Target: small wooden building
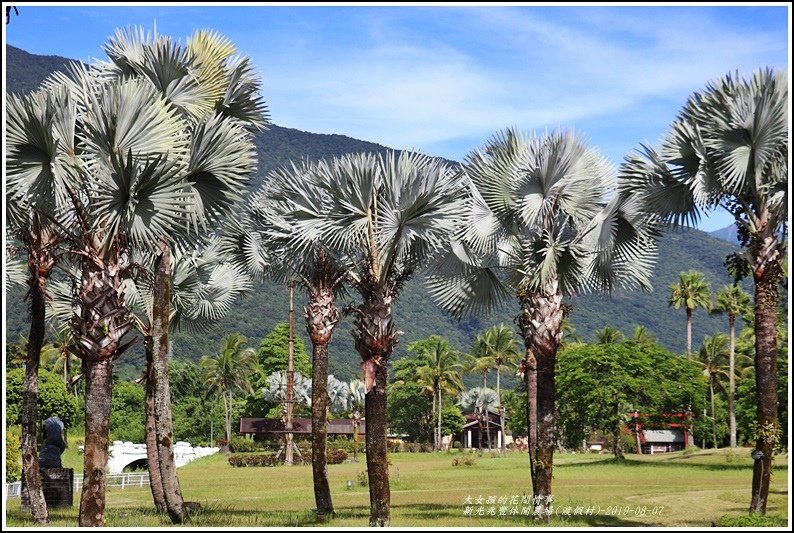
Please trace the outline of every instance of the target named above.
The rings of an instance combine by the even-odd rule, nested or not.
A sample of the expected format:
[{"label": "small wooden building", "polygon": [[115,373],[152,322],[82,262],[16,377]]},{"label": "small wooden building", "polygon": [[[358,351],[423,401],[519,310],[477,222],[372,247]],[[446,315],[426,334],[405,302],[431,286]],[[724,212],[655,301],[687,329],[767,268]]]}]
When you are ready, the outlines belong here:
[{"label": "small wooden building", "polygon": [[482,437],[481,445],[485,450],[488,446],[488,432],[490,432],[491,444],[492,449],[496,450],[501,448],[502,439],[506,437],[504,429],[501,426],[499,414],[489,411],[487,421],[484,416],[481,421],[476,414],[465,414],[466,422],[462,431],[455,436],[455,440],[461,443],[463,448],[478,448],[480,445],[480,437]]}]

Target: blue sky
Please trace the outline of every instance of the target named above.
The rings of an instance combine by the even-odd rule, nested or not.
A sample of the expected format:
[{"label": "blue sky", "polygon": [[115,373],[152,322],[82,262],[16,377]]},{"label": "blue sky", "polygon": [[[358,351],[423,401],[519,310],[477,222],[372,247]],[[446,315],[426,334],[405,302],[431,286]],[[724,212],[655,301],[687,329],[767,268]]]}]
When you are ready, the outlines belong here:
[{"label": "blue sky", "polygon": [[[538,132],[559,127],[574,129],[616,165],[642,142],[656,146],[688,96],[711,80],[734,70],[745,75],[762,66],[789,70],[790,8],[783,3],[713,6],[659,3],[653,6],[543,5],[443,4],[435,6],[375,5],[327,6],[256,4],[222,5],[91,5],[53,6],[13,3],[20,11],[5,28],[5,42],[35,54],[58,55],[86,61],[104,57],[101,46],[117,27],[135,25],[150,29],[184,39],[200,28],[213,28],[230,38],[242,53],[251,57],[263,77],[263,93],[275,124],[317,133],[338,133],[392,147],[413,149],[459,161],[507,125]],[[712,215],[702,221],[699,228],[709,232],[732,223],[728,215]]]}]

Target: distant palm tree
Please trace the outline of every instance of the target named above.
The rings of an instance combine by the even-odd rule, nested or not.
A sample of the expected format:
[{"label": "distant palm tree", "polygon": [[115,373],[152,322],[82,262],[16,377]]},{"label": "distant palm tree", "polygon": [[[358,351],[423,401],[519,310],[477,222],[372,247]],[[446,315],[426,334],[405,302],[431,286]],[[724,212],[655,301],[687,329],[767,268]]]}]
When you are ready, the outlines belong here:
[{"label": "distant palm tree", "polygon": [[597,331],[595,335],[596,341],[599,344],[615,344],[620,342],[624,337],[622,333],[616,328],[609,326],[605,326],[605,327]]},{"label": "distant palm tree", "polygon": [[649,147],[626,158],[622,173],[623,193],[640,197],[648,211],[657,214],[663,223],[686,224],[697,221],[700,213],[719,206],[734,215],[742,251],[731,256],[728,263],[732,274],[738,277],[752,276],[755,289],[754,299],[756,342],[755,352],[758,437],[756,442],[757,456],[754,467],[750,513],[764,514],[766,510],[774,449],[778,433],[777,376],[778,339],[776,325],[780,282],[784,280],[787,257],[790,100],[788,90],[788,73],[782,69],[763,68],[743,79],[735,72],[711,82],[702,90],[692,94],[665,136],[660,153]]},{"label": "distant palm tree", "polygon": [[481,454],[482,452],[482,438],[483,428],[488,434],[490,431],[489,426],[490,412],[500,407],[501,403],[498,396],[494,390],[486,387],[477,387],[461,392],[458,398],[458,404],[463,410],[472,412],[477,418],[479,427],[478,436],[478,447]]},{"label": "distant palm tree", "polygon": [[711,309],[711,298],[709,286],[703,273],[696,271],[680,272],[678,282],[669,285],[670,295],[668,305],[677,309],[684,307],[686,311],[686,351],[687,359],[691,361],[692,343],[692,316],[695,309],[702,308],[708,311]]},{"label": "distant palm tree", "polygon": [[656,339],[645,326],[637,325],[634,330],[631,340],[638,344],[651,344],[657,341]]},{"label": "distant palm tree", "polygon": [[[489,328],[482,334],[481,349],[485,359],[496,371],[496,395],[501,399],[501,372],[503,368],[514,368],[521,355],[518,348],[515,330],[503,324]],[[502,437],[500,449],[502,453],[506,452],[506,443],[504,438],[505,418],[504,409],[500,402],[499,409]]]},{"label": "distant palm tree", "polygon": [[698,361],[703,370],[703,374],[709,382],[711,408],[713,447],[718,447],[716,432],[716,414],[714,396],[715,388],[725,391],[719,377],[730,377],[730,373],[727,365],[728,347],[728,339],[726,335],[719,333],[712,336],[707,336],[700,350]]},{"label": "distant palm tree", "polygon": [[411,343],[408,348],[409,352],[414,352],[424,365],[417,368],[416,373],[417,380],[428,388],[433,396],[433,414],[437,420],[437,426],[434,431],[434,448],[437,452],[441,449],[442,431],[441,427],[442,419],[442,391],[454,395],[464,388],[461,377],[463,367],[458,361],[458,354],[452,349],[447,341],[441,337],[434,335],[427,339]]},{"label": "distant palm tree", "polygon": [[730,425],[730,446],[734,449],[737,445],[737,438],[735,396],[735,344],[736,340],[735,329],[736,316],[743,316],[751,307],[750,296],[737,285],[727,285],[718,290],[716,297],[717,304],[712,310],[713,314],[724,314],[728,315],[730,344],[729,349],[729,389],[728,393]]},{"label": "distant palm tree", "polygon": [[253,377],[258,368],[255,349],[245,347],[247,339],[238,333],[233,333],[223,338],[219,352],[212,356],[203,356],[199,362],[203,372],[203,379],[208,395],[215,394],[220,395],[224,405],[226,438],[227,444],[231,444],[232,428],[233,400],[238,392],[253,394],[251,383]]}]

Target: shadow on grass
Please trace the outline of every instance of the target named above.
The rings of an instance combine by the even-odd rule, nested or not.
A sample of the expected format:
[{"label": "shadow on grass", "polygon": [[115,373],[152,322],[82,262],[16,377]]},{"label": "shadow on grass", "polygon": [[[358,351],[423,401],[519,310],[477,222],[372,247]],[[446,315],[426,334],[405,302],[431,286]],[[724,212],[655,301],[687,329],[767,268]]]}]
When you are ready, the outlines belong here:
[{"label": "shadow on grass", "polygon": [[[564,468],[590,466],[596,467],[611,466],[641,467],[660,468],[691,468],[715,471],[736,471],[743,470],[752,471],[752,464],[721,463],[680,462],[681,460],[687,459],[686,455],[681,457],[672,457],[669,459],[661,461],[646,461],[628,458],[618,459],[612,457],[601,460],[576,463],[569,463],[555,464],[553,468]],[[779,465],[774,465],[774,470],[779,471],[787,470],[787,465],[781,464]]]}]

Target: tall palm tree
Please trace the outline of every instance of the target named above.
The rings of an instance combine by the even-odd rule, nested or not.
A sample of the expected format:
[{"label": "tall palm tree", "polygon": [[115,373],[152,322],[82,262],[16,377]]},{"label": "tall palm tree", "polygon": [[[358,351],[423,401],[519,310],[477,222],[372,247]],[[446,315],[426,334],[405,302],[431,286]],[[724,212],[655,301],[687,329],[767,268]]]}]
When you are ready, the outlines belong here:
[{"label": "tall palm tree", "polygon": [[757,416],[758,426],[750,513],[764,514],[766,509],[773,451],[778,436],[776,311],[779,300],[779,287],[784,275],[788,222],[788,159],[789,113],[788,76],[786,71],[763,68],[744,78],[737,73],[724,76],[707,84],[705,88],[692,94],[674,121],[659,151],[647,146],[627,157],[622,170],[622,188],[624,193],[642,197],[645,209],[657,215],[662,223],[678,225],[695,223],[703,211],[721,206],[733,215],[743,250],[730,258],[730,268],[737,277],[753,276],[754,290],[756,348]]},{"label": "tall palm tree", "polygon": [[307,218],[316,222],[326,215],[328,198],[318,184],[320,166],[305,162],[277,168],[269,173],[264,186],[254,193],[248,202],[244,223],[231,226],[224,237],[229,253],[255,277],[266,277],[281,283],[293,281],[308,294],[309,300],[304,309],[305,325],[312,344],[312,463],[317,520],[324,521],[334,513],[327,472],[327,431],[328,395],[327,386],[329,361],[328,344],[341,317],[335,300],[342,291],[346,267],[318,241],[318,234],[307,226]]},{"label": "tall palm tree", "polygon": [[[504,324],[492,327],[485,331],[482,336],[482,352],[496,372],[496,392],[498,397],[501,398],[501,370],[506,367],[513,368],[521,356],[518,349],[514,330]],[[500,449],[502,453],[506,453],[506,444],[504,436],[505,420],[505,415],[503,407],[500,402],[499,408],[502,437]]]},{"label": "tall palm tree", "polygon": [[409,344],[409,351],[413,352],[424,364],[417,369],[416,377],[419,382],[428,384],[433,398],[433,414],[437,421],[437,426],[434,431],[434,448],[437,452],[441,449],[442,431],[441,427],[442,421],[442,393],[446,392],[455,396],[464,387],[461,378],[463,367],[458,361],[458,356],[446,340],[438,336],[434,335],[427,339]]},{"label": "tall palm tree", "polygon": [[[234,46],[213,32],[198,32],[184,48],[166,36],[144,34],[143,29],[118,30],[104,47],[111,61],[86,66],[75,63],[66,74],[56,73],[43,84],[47,90],[67,92],[75,103],[72,108],[80,127],[64,130],[79,140],[81,187],[72,196],[80,221],[78,234],[70,237],[83,266],[81,298],[84,304],[102,301],[107,308],[99,332],[84,331],[84,319],[93,312],[83,304],[80,313],[86,316],[72,320],[76,348],[81,346],[87,358],[101,360],[102,376],[108,374],[108,361],[118,356],[121,337],[130,329],[129,310],[113,310],[117,304],[123,307],[123,277],[129,270],[129,258],[136,248],[157,255],[162,265],[154,271],[157,315],[153,321],[153,385],[155,389],[155,428],[159,442],[166,443],[160,458],[160,470],[166,470],[166,498],[171,521],[182,522],[184,515],[170,447],[171,422],[167,374],[167,321],[171,303],[166,295],[172,242],[189,233],[206,233],[207,224],[217,224],[238,198],[243,179],[255,168],[254,150],[243,124],[262,124],[264,107],[256,96],[258,82],[247,59],[233,56]],[[81,525],[96,525],[104,520],[104,478],[89,479],[81,503]],[[99,417],[87,416],[97,431],[86,431],[90,438],[105,433],[101,428],[104,411],[98,410]],[[109,395],[108,384],[89,389],[99,396]],[[106,452],[85,455],[99,466]],[[97,283],[105,287],[106,300],[85,297],[101,293]],[[121,290],[111,299],[108,287]],[[111,319],[117,322],[114,330],[106,325]],[[102,341],[102,330],[113,332]],[[102,448],[86,442],[87,449]],[[104,472],[104,467],[85,470]],[[91,353],[100,351],[102,355],[94,358]]]},{"label": "tall palm tree", "polygon": [[499,398],[494,390],[486,387],[476,387],[471,389],[461,392],[458,398],[458,404],[464,410],[470,410],[476,417],[478,421],[478,447],[481,454],[482,450],[482,437],[483,427],[487,433],[491,432],[487,423],[490,418],[490,413],[500,407],[501,403]]},{"label": "tall palm tree", "polygon": [[74,152],[74,137],[67,133],[74,127],[75,117],[68,93],[40,90],[25,96],[9,95],[7,102],[6,128],[7,136],[6,165],[7,233],[16,250],[26,255],[26,282],[28,289],[26,297],[30,302],[31,325],[28,337],[23,398],[23,424],[22,428],[23,474],[33,517],[39,523],[47,523],[48,515],[38,472],[37,427],[38,367],[45,335],[45,317],[49,280],[62,252],[59,248],[61,240],[51,219],[57,217],[66,201],[66,193],[62,186],[77,164]]},{"label": "tall palm tree", "polygon": [[712,336],[707,336],[704,340],[703,344],[699,352],[698,362],[702,368],[704,377],[708,380],[710,396],[712,425],[712,440],[714,448],[718,447],[716,432],[716,416],[714,396],[714,391],[716,387],[724,392],[724,388],[720,379],[722,377],[730,377],[730,371],[725,365],[728,352],[728,339],[723,333],[719,333]]},{"label": "tall palm tree", "polygon": [[735,325],[737,316],[743,316],[750,309],[750,296],[735,284],[725,286],[718,290],[716,297],[716,305],[712,310],[713,314],[724,314],[728,315],[729,331],[729,389],[728,393],[730,426],[730,447],[734,449],[737,445],[736,413],[735,404],[735,377],[736,373],[735,360],[735,348],[736,344]]},{"label": "tall palm tree", "polygon": [[468,154],[465,169],[472,182],[467,221],[460,226],[450,252],[438,263],[438,273],[430,279],[430,288],[440,305],[456,316],[491,311],[513,294],[522,309],[516,319],[526,348],[521,368],[527,381],[530,461],[534,492],[538,496],[551,496],[555,419],[554,369],[567,307],[563,305],[563,296],[586,290],[610,292],[615,285],[650,287],[649,278],[656,251],[645,229],[646,217],[630,196],[614,194],[611,165],[572,133],[560,131],[540,137],[527,137],[511,128],[494,136],[484,147]]},{"label": "tall palm tree", "polygon": [[361,357],[366,391],[365,414],[367,422],[366,443],[370,498],[370,526],[387,526],[390,518],[390,500],[386,440],[387,429],[386,410],[387,364],[399,336],[392,319],[392,305],[404,283],[440,249],[454,227],[454,220],[462,208],[463,189],[459,174],[440,161],[419,154],[391,152],[385,155],[354,154],[337,158],[327,164],[319,164],[316,182],[302,196],[303,202],[298,223],[305,238],[295,241],[292,246],[308,251],[319,245],[333,258],[344,264],[345,280],[360,297],[361,302],[346,309],[355,316],[353,333],[356,349]]},{"label": "tall palm tree", "polygon": [[711,310],[711,297],[709,285],[703,273],[696,271],[690,271],[688,272],[680,272],[678,282],[669,285],[670,295],[668,305],[677,309],[684,307],[686,311],[686,351],[687,359],[691,361],[692,345],[692,318],[694,310],[701,307],[707,311]]},{"label": "tall palm tree", "polygon": [[220,349],[214,356],[204,355],[199,362],[203,372],[203,380],[207,389],[207,394],[218,394],[223,401],[225,417],[225,431],[227,444],[231,442],[233,405],[235,395],[240,392],[247,394],[254,394],[250,381],[258,368],[255,349],[245,346],[248,340],[238,332],[223,337]]}]

